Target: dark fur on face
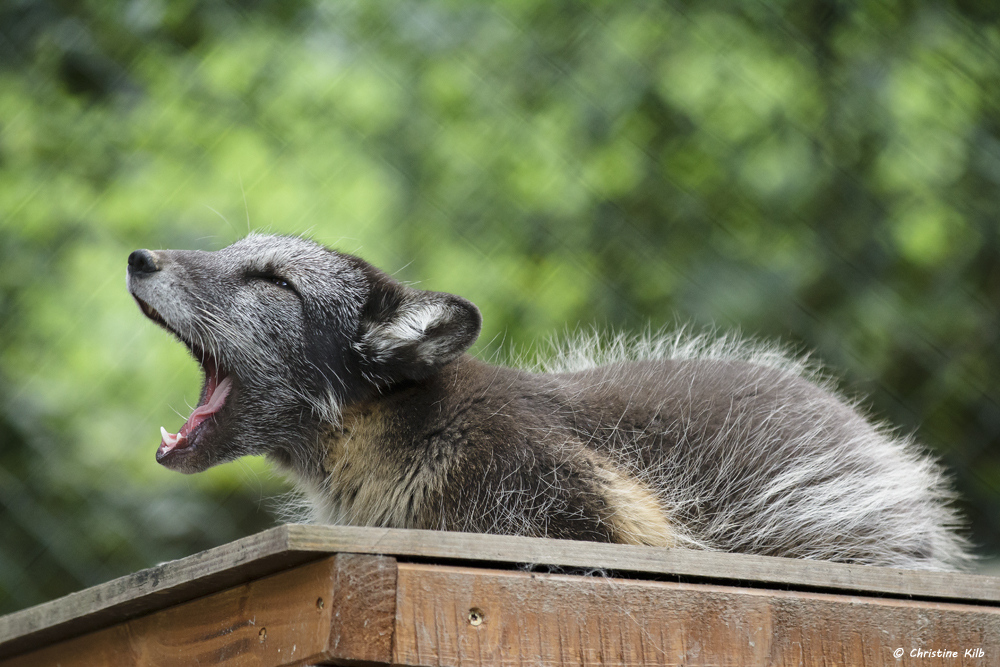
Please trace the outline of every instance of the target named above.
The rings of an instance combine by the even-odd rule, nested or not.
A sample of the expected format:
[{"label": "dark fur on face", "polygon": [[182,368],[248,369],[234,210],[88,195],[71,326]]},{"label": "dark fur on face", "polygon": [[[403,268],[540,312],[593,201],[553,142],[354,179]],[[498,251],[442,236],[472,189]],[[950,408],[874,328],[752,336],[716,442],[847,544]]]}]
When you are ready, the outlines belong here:
[{"label": "dark fur on face", "polygon": [[699,548],[944,570],[966,560],[965,543],[955,533],[956,516],[947,504],[950,493],[939,468],[910,443],[873,424],[792,359],[759,347],[681,336],[647,337],[597,355],[600,346],[580,340],[570,343],[547,373],[493,366],[463,354],[478,336],[482,320],[475,305],[455,295],[411,289],[361,260],[301,238],[253,235],[217,252],[139,250],[129,256],[128,287],[145,314],[185,343],[206,371],[200,403],[177,435],[163,430],[156,460],[177,471],[194,472],[249,454],[263,454],[290,473],[310,503],[313,519],[327,523],[473,531]]},{"label": "dark fur on face", "polygon": [[[198,409],[208,403],[217,385],[228,379],[229,392],[219,410],[203,421],[195,420],[180,444],[165,434],[157,459],[169,468],[190,473],[249,454],[267,454],[305,474],[319,474],[317,453],[309,446],[328,425],[338,423],[341,407],[372,398],[395,384],[422,379],[464,351],[477,338],[481,319],[474,305],[455,296],[409,289],[357,258],[297,238],[251,236],[217,252],[187,251],[136,251],[129,259],[128,288],[145,313],[187,345],[207,375]],[[425,326],[432,339],[428,344],[406,338],[412,327]]]}]

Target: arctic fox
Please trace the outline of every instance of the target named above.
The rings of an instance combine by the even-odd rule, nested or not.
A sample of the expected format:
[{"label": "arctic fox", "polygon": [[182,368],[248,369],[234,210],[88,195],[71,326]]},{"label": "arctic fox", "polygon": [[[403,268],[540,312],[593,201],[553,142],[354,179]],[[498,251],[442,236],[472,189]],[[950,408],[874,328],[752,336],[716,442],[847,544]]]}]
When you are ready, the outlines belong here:
[{"label": "arctic fox", "polygon": [[681,335],[618,340],[607,355],[586,341],[569,342],[551,366],[533,371],[492,365],[465,354],[482,327],[478,308],[459,296],[407,287],[361,259],[301,238],[253,234],[219,251],[137,250],[128,257],[128,288],[145,314],[180,339],[203,367],[205,379],[199,404],[176,434],[163,429],[156,459],[170,469],[191,473],[246,455],[262,454],[291,476],[310,501],[313,520],[323,523],[465,531],[694,548],[910,568],[953,569],[969,559],[947,483],[938,465],[910,441],[873,424],[798,361],[757,346]]}]

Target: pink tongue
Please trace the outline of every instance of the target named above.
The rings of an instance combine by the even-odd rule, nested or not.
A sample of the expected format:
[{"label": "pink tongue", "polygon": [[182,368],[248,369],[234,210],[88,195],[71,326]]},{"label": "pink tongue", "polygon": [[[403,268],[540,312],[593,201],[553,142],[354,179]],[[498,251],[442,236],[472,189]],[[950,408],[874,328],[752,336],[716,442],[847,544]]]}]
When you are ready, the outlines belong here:
[{"label": "pink tongue", "polygon": [[188,436],[203,422],[220,411],[232,387],[232,380],[228,375],[219,382],[217,373],[209,373],[205,402],[196,408],[177,434],[170,433],[161,427],[161,444],[157,453],[158,458],[175,449],[182,449],[188,445]]}]

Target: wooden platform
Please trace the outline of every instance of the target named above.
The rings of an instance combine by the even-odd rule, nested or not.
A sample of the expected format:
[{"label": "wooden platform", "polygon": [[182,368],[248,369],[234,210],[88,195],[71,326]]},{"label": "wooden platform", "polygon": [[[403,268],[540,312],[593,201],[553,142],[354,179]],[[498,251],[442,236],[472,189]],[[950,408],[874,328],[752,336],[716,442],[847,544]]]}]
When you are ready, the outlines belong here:
[{"label": "wooden platform", "polygon": [[942,573],[926,573],[762,557],[538,539],[422,531],[286,525],[0,618],[0,667],[48,665],[304,665],[317,663],[473,666],[480,665],[978,665],[1000,665],[1000,578]]}]

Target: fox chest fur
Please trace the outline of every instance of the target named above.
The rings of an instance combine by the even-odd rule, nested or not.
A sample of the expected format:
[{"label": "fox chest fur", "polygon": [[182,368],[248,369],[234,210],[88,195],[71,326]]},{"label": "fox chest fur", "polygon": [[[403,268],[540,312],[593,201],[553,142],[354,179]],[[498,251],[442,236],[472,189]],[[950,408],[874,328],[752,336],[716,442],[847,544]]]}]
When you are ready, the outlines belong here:
[{"label": "fox chest fur", "polygon": [[218,252],[138,250],[129,257],[128,286],[144,313],[187,345],[204,369],[205,381],[199,404],[177,434],[163,429],[156,459],[169,468],[191,473],[248,454],[264,454],[290,475],[308,500],[313,520],[328,523],[511,534],[730,551],[936,569],[955,567],[967,557],[942,471],[908,439],[892,436],[811,376],[799,362],[758,346],[682,335],[647,337],[605,346],[581,339],[569,342],[548,367],[532,371],[487,364],[464,353],[481,330],[478,308],[458,296],[408,288],[361,260],[299,238],[252,235]]},{"label": "fox chest fur", "polygon": [[618,429],[648,429],[658,417],[652,405],[632,405],[628,415],[637,422],[630,427],[620,420],[606,426],[599,412],[589,411],[586,404],[599,402],[600,396],[584,398],[579,393],[587,386],[571,375],[542,377],[521,371],[488,365],[463,356],[427,381],[414,384],[345,411],[340,427],[331,430],[322,443],[326,453],[321,483],[311,496],[321,522],[531,535],[661,545],[674,543],[666,512],[654,490],[636,474],[642,464],[612,442]]}]

